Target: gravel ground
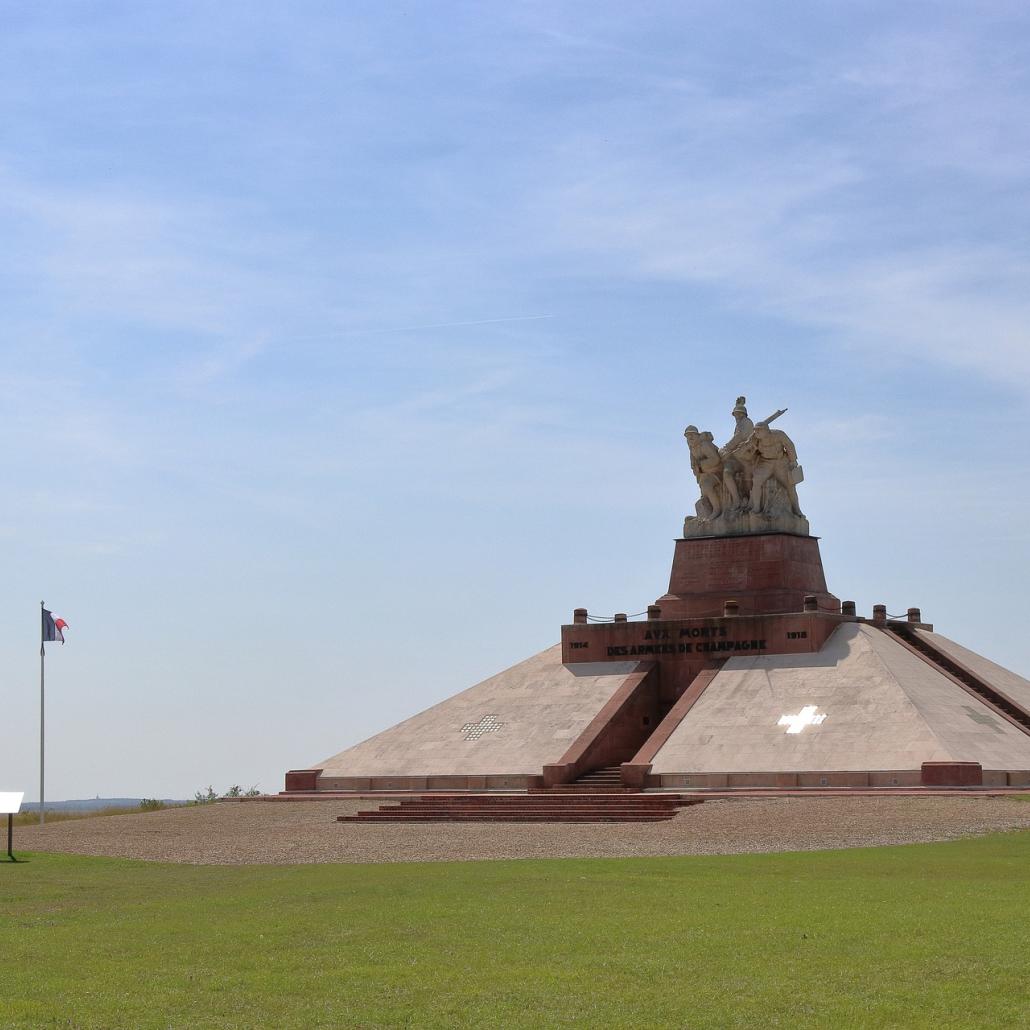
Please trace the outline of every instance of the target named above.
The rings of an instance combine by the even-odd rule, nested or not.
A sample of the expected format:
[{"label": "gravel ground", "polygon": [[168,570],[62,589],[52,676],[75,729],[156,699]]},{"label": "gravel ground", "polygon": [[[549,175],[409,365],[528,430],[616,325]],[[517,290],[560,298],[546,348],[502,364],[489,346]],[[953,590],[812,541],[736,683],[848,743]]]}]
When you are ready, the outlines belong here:
[{"label": "gravel ground", "polygon": [[849,848],[947,840],[1001,830],[1030,829],[1030,803],[1009,798],[961,797],[715,799],[680,811],[672,821],[644,824],[368,824],[336,822],[336,816],[376,806],[376,802],[353,800],[225,803],[119,816],[98,817],[16,829],[15,850],[61,852],[196,864],[362,863],[568,857],[604,857],[718,854]]}]

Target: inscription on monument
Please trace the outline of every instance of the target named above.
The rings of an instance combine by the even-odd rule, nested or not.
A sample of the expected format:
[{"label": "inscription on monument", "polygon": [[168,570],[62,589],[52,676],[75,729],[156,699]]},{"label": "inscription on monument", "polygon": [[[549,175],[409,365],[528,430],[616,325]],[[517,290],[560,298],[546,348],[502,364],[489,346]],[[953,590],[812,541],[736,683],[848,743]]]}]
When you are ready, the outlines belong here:
[{"label": "inscription on monument", "polygon": [[616,661],[654,659],[703,663],[709,659],[766,654],[806,653],[818,650],[836,624],[818,613],[787,613],[776,616],[738,616],[730,618],[671,620],[601,624],[591,626],[569,625],[563,627],[563,654],[565,662]]},{"label": "inscription on monument", "polygon": [[659,655],[741,652],[766,650],[768,645],[766,639],[752,639],[750,640],[729,640],[703,641],[696,643],[621,645],[612,645],[607,647],[607,657]]}]

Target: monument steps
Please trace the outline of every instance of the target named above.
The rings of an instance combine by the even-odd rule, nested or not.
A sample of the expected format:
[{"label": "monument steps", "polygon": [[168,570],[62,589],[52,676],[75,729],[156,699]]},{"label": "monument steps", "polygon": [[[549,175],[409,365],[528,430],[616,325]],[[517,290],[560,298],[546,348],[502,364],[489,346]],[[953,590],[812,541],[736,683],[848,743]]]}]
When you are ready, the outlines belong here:
[{"label": "monument steps", "polygon": [[439,822],[449,823],[460,822],[651,822],[667,821],[672,818],[672,814],[575,813],[544,814],[538,813],[486,814],[402,814],[370,813],[363,816],[340,818],[340,822],[385,823]]},{"label": "monument steps", "polygon": [[644,805],[620,804],[618,798],[609,799],[605,796],[590,796],[589,804],[575,805],[540,805],[529,802],[523,805],[468,805],[454,806],[416,803],[409,806],[401,806],[390,810],[403,812],[414,811],[422,813],[448,812],[463,813],[501,812],[531,812],[535,813],[558,812],[599,812],[603,811],[628,812],[661,812],[675,809],[677,805]]},{"label": "monument steps", "polygon": [[964,688],[1026,734],[1030,735],[1030,713],[1012,699],[992,686],[974,672],[939,649],[904,623],[888,623],[884,629],[929,664]]},{"label": "monument steps", "polygon": [[398,804],[338,817],[339,822],[651,822],[671,820],[680,807],[701,803],[701,799],[688,799],[678,795],[619,794],[580,796],[563,794],[535,795],[475,795],[448,797],[425,797],[401,800]]},{"label": "monument steps", "polygon": [[632,794],[639,793],[640,788],[616,784],[607,785],[601,784],[581,784],[576,782],[565,784],[558,784],[548,788],[530,788],[530,793],[552,793],[556,792],[565,795],[620,794]]},{"label": "monument steps", "polygon": [[591,794],[596,793],[639,793],[639,789],[625,786],[622,781],[620,765],[599,768],[586,773],[569,783],[556,784],[543,790],[550,792]]},{"label": "monument steps", "polygon": [[532,800],[528,800],[523,804],[443,804],[427,801],[423,802],[417,801],[402,807],[399,811],[440,812],[590,812],[594,811],[617,812],[662,812],[668,808],[676,808],[676,804],[635,804],[617,795],[592,794],[587,798],[576,798],[583,803],[577,804],[539,804]]},{"label": "monument steps", "polygon": [[[539,813],[556,812],[657,812],[670,811],[678,807],[675,803],[649,805],[637,805],[630,803],[622,803],[621,797],[594,796],[585,799],[583,804],[539,805],[530,800],[521,805],[499,805],[483,804],[449,805],[433,803],[406,803],[386,811],[430,813],[442,812],[465,813],[500,812],[504,813],[525,812]],[[379,811],[385,810],[381,806]]]},{"label": "monument steps", "polygon": [[[564,798],[549,791],[539,794],[486,792],[447,795],[443,794],[425,793],[419,795],[419,800],[430,800],[436,798],[444,798],[448,801],[468,803],[477,800],[486,800],[491,803],[502,804],[525,803],[528,799],[535,803],[567,803],[575,799]],[[656,794],[642,796],[641,801],[661,801],[666,795]]]},{"label": "monument steps", "polygon": [[460,822],[501,822],[526,823],[530,822],[563,823],[659,822],[671,819],[673,815],[629,815],[623,816],[610,814],[582,815],[559,814],[477,815],[431,815],[391,816],[381,813],[374,813],[361,817],[340,817],[338,821],[343,822],[379,823],[386,822],[420,823],[441,822],[453,823]]},{"label": "monument steps", "polygon": [[601,785],[606,784],[621,785],[621,775],[619,765],[599,768],[583,774],[577,778],[576,783],[587,785]]}]

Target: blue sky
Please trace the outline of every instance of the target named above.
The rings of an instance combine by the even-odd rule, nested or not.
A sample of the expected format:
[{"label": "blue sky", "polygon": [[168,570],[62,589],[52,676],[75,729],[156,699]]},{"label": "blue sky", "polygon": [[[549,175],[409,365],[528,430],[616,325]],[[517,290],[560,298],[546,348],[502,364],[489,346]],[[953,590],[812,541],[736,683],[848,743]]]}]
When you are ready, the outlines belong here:
[{"label": "blue sky", "polygon": [[4,731],[0,786],[35,793],[39,599],[69,620],[69,644],[48,661],[48,794],[185,796],[208,784],[279,787],[284,769],[308,765],[554,642],[573,607],[637,612],[665,591],[673,540],[696,495],[681,434],[687,421],[728,436],[733,398],[744,392],[757,416],[781,407],[807,473],[800,499],[821,542],[830,589],[864,609],[918,605],[944,634],[1030,675],[1022,602],[1030,565],[1026,431],[1030,402],[1029,14],[1024,4],[750,3],[59,3],[0,3],[0,429],[3,435],[5,588],[0,595]]}]

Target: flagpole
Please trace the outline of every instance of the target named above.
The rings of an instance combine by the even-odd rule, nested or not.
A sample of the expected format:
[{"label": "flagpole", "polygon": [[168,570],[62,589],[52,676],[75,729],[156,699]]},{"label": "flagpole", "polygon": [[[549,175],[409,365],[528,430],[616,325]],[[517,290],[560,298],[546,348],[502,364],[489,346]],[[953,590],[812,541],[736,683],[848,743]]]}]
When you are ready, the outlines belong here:
[{"label": "flagpole", "polygon": [[43,626],[43,616],[44,602],[41,600],[41,637],[40,660],[40,776],[39,799],[39,824],[45,824],[44,768],[45,748],[45,707],[44,703],[45,695],[45,648]]}]

